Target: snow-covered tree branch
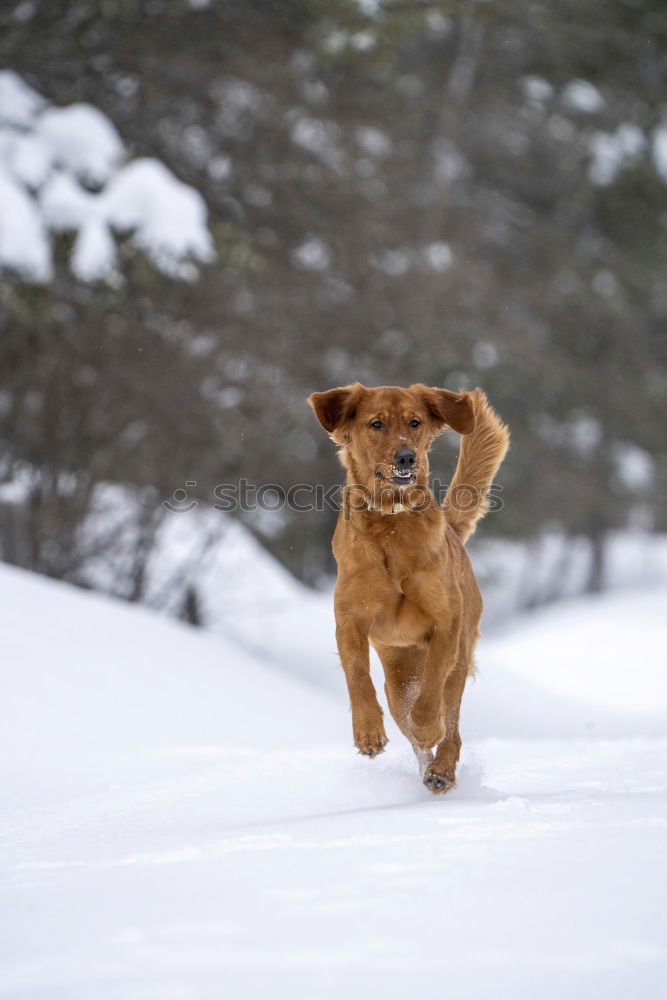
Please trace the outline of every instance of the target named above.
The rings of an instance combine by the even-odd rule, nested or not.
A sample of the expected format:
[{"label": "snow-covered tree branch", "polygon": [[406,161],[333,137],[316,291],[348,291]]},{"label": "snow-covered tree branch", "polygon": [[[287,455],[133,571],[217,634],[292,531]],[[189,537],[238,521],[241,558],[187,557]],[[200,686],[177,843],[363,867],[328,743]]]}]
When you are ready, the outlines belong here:
[{"label": "snow-covered tree branch", "polygon": [[74,275],[82,281],[120,282],[117,236],[129,235],[131,246],[145,253],[161,271],[178,278],[192,280],[198,276],[197,264],[209,262],[215,257],[204,200],[194,188],[179,181],[165,165],[155,158],[129,159],[124,143],[108,117],[90,104],[78,103],[61,108],[50,105],[11,70],[0,71],[0,266],[11,269],[27,281],[46,283],[53,277],[52,233],[73,233],[75,237],[69,264]]}]

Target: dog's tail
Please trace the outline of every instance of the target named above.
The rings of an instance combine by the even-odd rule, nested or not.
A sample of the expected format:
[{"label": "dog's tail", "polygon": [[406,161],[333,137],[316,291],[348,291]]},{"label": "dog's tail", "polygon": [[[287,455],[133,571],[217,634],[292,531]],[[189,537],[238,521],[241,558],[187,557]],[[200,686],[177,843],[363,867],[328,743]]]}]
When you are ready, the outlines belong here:
[{"label": "dog's tail", "polygon": [[462,436],[460,452],[456,469],[448,490],[445,505],[447,520],[463,543],[472,535],[478,522],[488,510],[488,491],[509,447],[509,431],[491,407],[483,391],[478,388],[469,393],[474,410],[475,426],[472,432]]}]

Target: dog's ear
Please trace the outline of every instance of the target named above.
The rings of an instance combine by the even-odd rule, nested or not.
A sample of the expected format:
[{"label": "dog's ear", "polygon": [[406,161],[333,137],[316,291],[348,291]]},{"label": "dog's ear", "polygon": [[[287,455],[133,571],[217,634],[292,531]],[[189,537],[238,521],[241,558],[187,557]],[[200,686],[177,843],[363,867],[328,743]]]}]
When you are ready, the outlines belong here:
[{"label": "dog's ear", "polygon": [[473,405],[469,393],[465,392],[457,393],[444,389],[417,384],[410,388],[420,397],[428,412],[439,430],[443,430],[446,424],[461,434],[468,434],[474,430],[475,420]]},{"label": "dog's ear", "polygon": [[336,388],[322,392],[316,392],[310,395],[307,400],[321,424],[330,434],[334,434],[345,424],[354,419],[357,404],[365,389],[359,382],[351,385]]}]

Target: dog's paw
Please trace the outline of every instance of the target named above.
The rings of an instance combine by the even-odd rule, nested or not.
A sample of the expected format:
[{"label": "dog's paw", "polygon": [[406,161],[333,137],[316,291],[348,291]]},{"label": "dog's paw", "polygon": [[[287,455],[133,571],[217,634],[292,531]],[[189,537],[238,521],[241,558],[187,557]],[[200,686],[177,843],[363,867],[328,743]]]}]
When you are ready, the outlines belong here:
[{"label": "dog's paw", "polygon": [[434,794],[444,794],[455,786],[455,778],[453,774],[449,773],[439,772],[432,767],[428,767],[425,772],[423,778],[423,782],[428,789]]},{"label": "dog's paw", "polygon": [[379,754],[383,753],[388,741],[385,733],[383,724],[381,723],[377,726],[370,727],[359,731],[355,731],[354,738],[358,753],[372,758]]}]

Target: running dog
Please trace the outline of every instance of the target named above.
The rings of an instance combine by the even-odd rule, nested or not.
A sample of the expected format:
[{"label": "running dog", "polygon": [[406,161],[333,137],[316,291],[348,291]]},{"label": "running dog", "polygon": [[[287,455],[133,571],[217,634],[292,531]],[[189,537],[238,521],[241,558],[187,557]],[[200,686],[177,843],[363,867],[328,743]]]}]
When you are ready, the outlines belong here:
[{"label": "running dog", "polygon": [[[509,446],[509,432],[489,404],[481,389],[457,393],[420,384],[369,388],[358,383],[311,394],[307,399],[319,421],[336,445],[347,474],[341,509],[332,544],[338,567],[335,595],[336,637],[350,698],[354,742],[359,753],[372,757],[383,752],[387,743],[383,715],[370,674],[369,644],[375,648],[384,668],[386,697],[393,718],[414,749],[423,781],[433,793],[444,793],[454,786],[461,745],[459,729],[460,705],[467,677],[474,673],[474,654],[483,602],[464,544],[487,509],[487,492]],[[435,438],[449,426],[462,435],[458,463],[443,506],[437,503],[429,486],[429,450]]]}]

